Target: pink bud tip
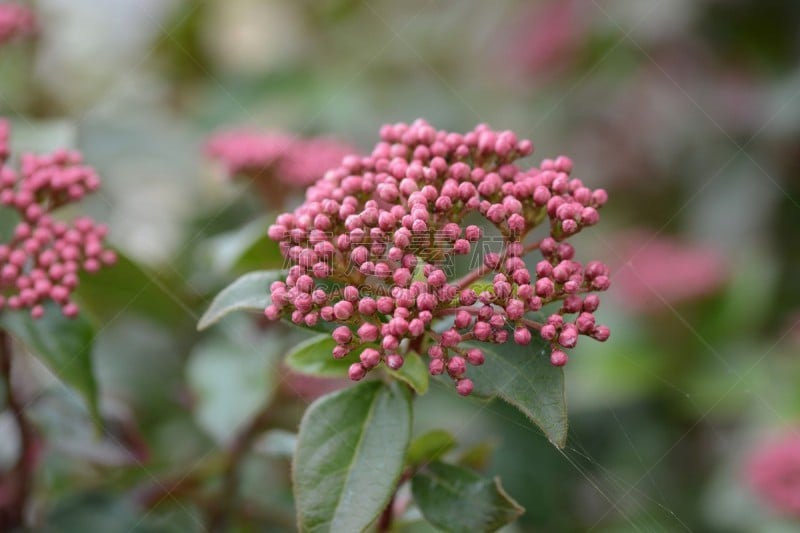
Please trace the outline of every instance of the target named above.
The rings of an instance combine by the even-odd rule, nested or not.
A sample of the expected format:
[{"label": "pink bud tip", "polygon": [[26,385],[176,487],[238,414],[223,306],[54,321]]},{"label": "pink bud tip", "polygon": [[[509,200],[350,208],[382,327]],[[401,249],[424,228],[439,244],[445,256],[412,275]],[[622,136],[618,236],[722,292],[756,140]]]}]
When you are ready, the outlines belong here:
[{"label": "pink bud tip", "polygon": [[568,357],[566,353],[560,350],[553,350],[550,357],[550,361],[553,366],[559,367],[563,367],[568,361]]}]

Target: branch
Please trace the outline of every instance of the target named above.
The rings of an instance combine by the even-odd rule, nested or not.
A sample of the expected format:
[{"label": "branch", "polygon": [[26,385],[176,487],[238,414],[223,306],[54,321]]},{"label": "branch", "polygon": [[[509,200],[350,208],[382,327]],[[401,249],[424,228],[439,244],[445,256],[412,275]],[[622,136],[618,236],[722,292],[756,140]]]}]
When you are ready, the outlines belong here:
[{"label": "branch", "polygon": [[223,471],[223,480],[218,504],[213,507],[209,513],[207,530],[211,533],[228,531],[228,521],[235,505],[240,482],[240,473],[241,464],[256,438],[266,429],[271,418],[272,414],[268,404],[259,411],[250,422],[236,437],[230,447],[226,464]]},{"label": "branch", "polygon": [[8,531],[22,526],[24,522],[24,516],[31,490],[36,459],[36,446],[34,430],[24,412],[24,406],[15,394],[12,379],[12,358],[10,338],[5,330],[0,329],[0,374],[5,390],[5,401],[18,430],[20,445],[20,455],[15,464],[5,477],[0,487],[4,492],[9,491],[0,500],[0,531]]}]

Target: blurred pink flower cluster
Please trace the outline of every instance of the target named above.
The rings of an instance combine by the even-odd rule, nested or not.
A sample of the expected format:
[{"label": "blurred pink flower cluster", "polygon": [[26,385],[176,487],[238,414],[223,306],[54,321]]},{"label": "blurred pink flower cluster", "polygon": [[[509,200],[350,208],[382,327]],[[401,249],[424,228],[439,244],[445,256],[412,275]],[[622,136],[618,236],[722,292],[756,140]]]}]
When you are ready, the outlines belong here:
[{"label": "blurred pink flower cluster", "polygon": [[518,66],[532,75],[539,76],[551,74],[562,69],[572,61],[584,35],[585,30],[580,19],[580,9],[570,0],[556,0],[526,8],[519,16],[518,28],[513,33],[510,55]]},{"label": "blurred pink flower cluster", "polygon": [[[580,334],[606,341],[610,330],[594,321],[599,299],[588,292],[606,290],[610,284],[608,268],[595,260],[584,265],[574,260],[575,250],[564,240],[599,221],[598,209],[608,200],[604,189],[589,190],[580,180],[570,177],[572,162],[566,157],[543,161],[539,168],[522,169],[513,162],[532,153],[533,145],[509,131],[497,132],[482,124],[464,135],[435,129],[421,119],[411,124],[384,125],[380,141],[368,157],[349,156],[308,189],[305,203],[293,212],[280,215],[268,233],[291,264],[287,278],[270,286],[272,303],[264,312],[271,319],[283,318],[312,327],[319,321],[338,323],[332,334],[337,344],[332,355],[340,359],[357,350],[361,361],[350,365],[350,379],[359,380],[382,362],[394,370],[404,365],[403,350],[411,346],[421,354],[426,347],[431,375],[448,373],[463,396],[472,392],[473,382],[465,376],[467,363],[480,366],[485,360],[481,348],[463,346],[464,341],[531,343],[532,330],[552,346],[551,363],[559,367],[568,361],[562,349],[575,347]],[[482,228],[466,221],[473,216],[482,218],[498,232],[497,250],[487,250]],[[453,280],[452,257],[471,255],[478,260],[471,273]],[[549,226],[549,237],[524,245],[525,235],[544,222]],[[542,323],[526,315],[556,301],[561,306]],[[530,271],[523,257],[536,249],[543,257]],[[440,330],[433,327],[452,315],[453,325]]]},{"label": "blurred pink flower cluster", "polygon": [[353,147],[335,139],[327,137],[300,138],[285,133],[275,132],[262,133],[248,130],[230,130],[217,133],[208,140],[205,146],[205,151],[208,157],[222,164],[228,177],[246,177],[258,183],[268,184],[274,194],[276,185],[302,188],[315,183],[328,169],[339,166],[344,156],[358,152]]},{"label": "blurred pink flower cluster", "polygon": [[23,5],[15,3],[0,3],[0,46],[18,37],[30,35],[34,33],[36,29],[36,19],[32,10]]},{"label": "blurred pink flower cluster", "polygon": [[713,293],[723,285],[727,279],[726,261],[720,252],[710,247],[686,243],[667,237],[653,237],[640,231],[619,236],[612,245],[625,262],[614,275],[618,296],[625,305],[635,311],[656,311],[666,303],[670,305],[697,298]]},{"label": "blurred pink flower cluster", "polygon": [[10,155],[8,123],[0,119],[0,205],[17,213],[19,220],[13,228],[8,241],[0,245],[0,308],[29,309],[34,318],[40,318],[44,312],[43,303],[48,300],[56,302],[67,317],[74,317],[78,312],[78,305],[70,298],[79,281],[78,276],[81,270],[91,273],[116,262],[115,253],[103,246],[107,227],[94,223],[89,217],[79,217],[69,223],[55,220],[50,213],[64,205],[76,202],[100,187],[100,179],[92,168],[84,165],[80,154],[74,151],[60,150],[48,155],[22,154],[19,172],[6,164]]},{"label": "blurred pink flower cluster", "polygon": [[746,470],[747,481],[754,493],[765,503],[780,513],[800,518],[800,428],[784,433],[769,441],[762,444],[749,459]]}]

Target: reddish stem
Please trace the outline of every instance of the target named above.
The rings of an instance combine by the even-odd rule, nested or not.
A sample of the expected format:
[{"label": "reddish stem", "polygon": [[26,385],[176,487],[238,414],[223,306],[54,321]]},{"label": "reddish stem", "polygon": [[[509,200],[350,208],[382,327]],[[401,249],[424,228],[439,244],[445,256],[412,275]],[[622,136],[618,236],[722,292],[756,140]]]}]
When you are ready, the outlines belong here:
[{"label": "reddish stem", "polygon": [[6,396],[6,406],[10,412],[18,430],[20,445],[20,455],[17,461],[0,485],[0,491],[5,492],[0,500],[0,531],[9,531],[21,527],[24,523],[25,513],[33,483],[33,476],[36,460],[36,446],[34,430],[25,414],[23,404],[15,394],[12,379],[12,357],[10,339],[6,331],[0,328],[0,375],[3,379]]}]

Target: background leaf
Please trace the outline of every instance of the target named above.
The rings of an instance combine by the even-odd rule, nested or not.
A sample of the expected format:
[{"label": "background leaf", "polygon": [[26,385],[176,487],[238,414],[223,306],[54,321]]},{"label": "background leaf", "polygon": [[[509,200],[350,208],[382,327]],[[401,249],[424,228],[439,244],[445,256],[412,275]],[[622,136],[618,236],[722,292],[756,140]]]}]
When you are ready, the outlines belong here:
[{"label": "background leaf", "polygon": [[270,302],[269,287],[271,283],[282,278],[284,273],[276,270],[251,272],[242,276],[217,294],[207,311],[202,316],[198,324],[198,330],[206,329],[220,320],[225,316],[235,311],[244,310],[261,313]]},{"label": "background leaf", "polygon": [[5,312],[0,319],[3,327],[46,364],[60,380],[75,389],[83,396],[93,420],[98,424],[100,420],[98,405],[98,386],[94,373],[92,355],[95,332],[93,327],[82,314],[73,319],[66,318],[58,307],[52,304],[46,304],[43,318],[33,320],[27,312]]},{"label": "background leaf", "polygon": [[273,398],[279,376],[278,361],[281,344],[262,336],[258,338],[246,319],[232,325],[227,323],[217,334],[195,347],[190,357],[187,368],[187,381],[193,394],[195,406],[194,412],[197,423],[219,443],[229,442],[247,422]]},{"label": "background leaf", "polygon": [[497,478],[493,479],[484,478],[473,472],[461,467],[435,461],[412,478],[412,492],[415,500],[426,519],[436,526],[452,533],[465,533],[494,531],[511,522],[523,513],[524,509],[506,494]]},{"label": "background leaf", "polygon": [[109,321],[128,310],[158,322],[172,325],[185,324],[189,316],[185,308],[186,304],[185,285],[181,280],[174,277],[165,279],[161,273],[151,272],[149,268],[138,264],[119,250],[115,250],[118,259],[112,268],[105,268],[95,273],[83,276],[76,292],[77,298],[83,307],[99,320]]},{"label": "background leaf", "polygon": [[457,445],[455,438],[448,432],[444,430],[432,430],[414,439],[409,447],[407,455],[407,463],[413,465],[417,465],[439,459]]},{"label": "background leaf", "polygon": [[368,381],[318,399],[306,412],[300,427],[297,451],[293,464],[293,477],[299,526],[302,531],[324,532],[333,531],[359,532],[366,528],[379,516],[394,492],[402,470],[411,430],[411,397],[407,388],[396,383],[388,385],[378,381]]},{"label": "background leaf", "polygon": [[568,425],[563,369],[551,365],[548,356],[550,348],[541,341],[533,340],[529,346],[522,346],[510,341],[499,348],[483,343],[470,343],[486,352],[485,364],[469,369],[475,386],[474,395],[486,397],[499,397],[521,411],[534,423],[541,428],[551,443],[560,448],[565,446],[567,437]]}]

